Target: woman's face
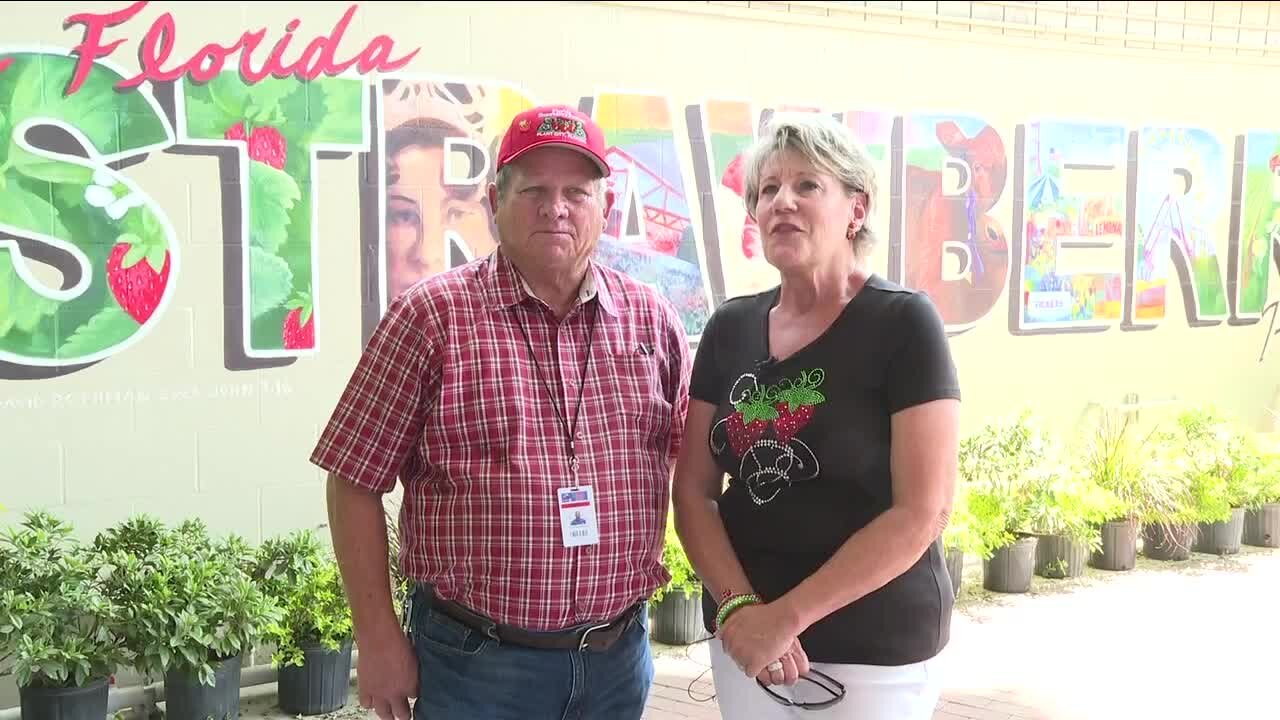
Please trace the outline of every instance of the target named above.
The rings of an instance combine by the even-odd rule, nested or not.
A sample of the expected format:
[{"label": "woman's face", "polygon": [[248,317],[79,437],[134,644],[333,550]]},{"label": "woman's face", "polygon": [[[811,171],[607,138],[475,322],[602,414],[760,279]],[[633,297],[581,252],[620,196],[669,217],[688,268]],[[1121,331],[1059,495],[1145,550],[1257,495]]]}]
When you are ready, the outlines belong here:
[{"label": "woman's face", "polygon": [[866,202],[863,193],[848,194],[835,177],[814,167],[799,154],[791,151],[784,151],[770,157],[762,167],[755,210],[766,260],[781,271],[810,269],[835,260],[843,254],[853,252],[849,236],[850,226],[856,232],[866,220]]},{"label": "woman's face", "polygon": [[451,240],[473,258],[488,254],[496,245],[484,205],[482,186],[448,186],[444,181],[442,148],[438,147],[409,146],[395,156],[396,178],[387,188],[386,254],[388,297],[393,297],[424,278],[449,269]]}]

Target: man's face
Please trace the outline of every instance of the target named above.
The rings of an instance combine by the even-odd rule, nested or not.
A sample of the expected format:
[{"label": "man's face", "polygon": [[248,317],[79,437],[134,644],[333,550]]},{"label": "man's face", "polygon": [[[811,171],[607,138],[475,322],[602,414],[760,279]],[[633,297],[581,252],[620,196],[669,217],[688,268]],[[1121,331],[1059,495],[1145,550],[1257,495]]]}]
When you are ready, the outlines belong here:
[{"label": "man's face", "polygon": [[490,186],[489,193],[503,250],[524,271],[536,268],[554,273],[568,271],[584,263],[595,250],[613,199],[612,190],[597,195],[595,186],[600,170],[578,151],[548,145],[531,151],[514,162],[515,178],[502,198],[498,198],[495,186]]},{"label": "man's face", "polygon": [[480,185],[445,185],[442,147],[408,146],[391,158],[396,170],[394,182],[388,185],[386,243],[388,296],[393,297],[424,278],[447,269],[450,265],[449,236],[455,233],[460,245],[474,257],[488,254],[496,245],[483,203]]}]

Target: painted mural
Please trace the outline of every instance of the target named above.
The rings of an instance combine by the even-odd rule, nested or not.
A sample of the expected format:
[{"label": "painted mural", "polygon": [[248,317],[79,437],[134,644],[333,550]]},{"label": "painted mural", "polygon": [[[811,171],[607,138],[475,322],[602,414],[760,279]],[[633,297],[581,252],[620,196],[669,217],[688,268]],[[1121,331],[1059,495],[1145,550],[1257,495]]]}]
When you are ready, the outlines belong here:
[{"label": "painted mural", "polygon": [[[212,41],[188,59],[173,58],[173,20],[166,12],[132,41],[143,72],[131,76],[110,60],[124,40],[105,41],[105,30],[127,25],[146,3],[135,3],[112,13],[72,15],[66,23],[84,35],[73,49],[0,48],[0,373],[9,378],[42,378],[125,355],[162,321],[182,274],[185,237],[128,169],[153,153],[206,154],[219,157],[226,321],[225,366],[236,371],[278,364],[319,351],[327,337],[321,284],[327,273],[367,273],[366,336],[390,299],[418,280],[493,251],[498,238],[484,194],[500,134],[512,115],[538,102],[571,102],[594,116],[605,130],[618,202],[608,221],[598,258],[658,288],[677,308],[692,339],[723,299],[772,286],[777,276],[762,258],[759,232],[742,205],[742,153],[771,112],[787,108],[830,113],[855,130],[877,167],[881,194],[871,222],[888,251],[887,276],[932,295],[953,334],[1006,319],[1011,335],[1145,329],[1167,322],[1207,325],[1276,322],[1271,275],[1280,253],[1280,130],[1241,127],[1234,137],[1192,127],[1141,126],[1029,118],[1013,127],[994,127],[978,114],[770,105],[770,99],[682,98],[595,88],[569,98],[529,97],[520,83],[403,71],[419,50],[380,34],[358,49],[341,40],[359,7],[352,5],[326,35],[290,22],[277,38],[253,29],[226,46]],[[319,267],[316,234],[317,189],[324,183],[355,183],[351,210],[362,214],[361,267]],[[360,156],[361,178],[324,176],[324,159],[354,153]],[[1174,287],[1181,288],[1182,312],[1168,305]]]}]

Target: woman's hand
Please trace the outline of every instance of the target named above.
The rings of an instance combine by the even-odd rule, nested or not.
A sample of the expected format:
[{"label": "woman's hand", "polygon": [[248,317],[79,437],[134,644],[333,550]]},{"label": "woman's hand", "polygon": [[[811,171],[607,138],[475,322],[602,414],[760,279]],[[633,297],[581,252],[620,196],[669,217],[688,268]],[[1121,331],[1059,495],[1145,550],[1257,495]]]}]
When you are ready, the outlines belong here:
[{"label": "woman's hand", "polygon": [[790,656],[793,647],[800,647],[797,638],[798,630],[789,616],[774,604],[748,605],[734,611],[718,634],[724,649],[748,677],[771,676],[766,667],[776,660],[783,660],[783,679],[790,677],[789,672],[796,671],[796,676],[808,670],[807,658],[803,658],[803,669],[798,666],[796,657],[790,657],[791,668],[785,655]]},{"label": "woman's hand", "polygon": [[[766,685],[773,685],[782,684],[790,686],[795,684],[800,677],[809,671],[809,661],[798,639],[795,639],[786,654],[768,666],[757,676],[757,680]],[[776,664],[781,665],[781,669],[769,669]]]}]

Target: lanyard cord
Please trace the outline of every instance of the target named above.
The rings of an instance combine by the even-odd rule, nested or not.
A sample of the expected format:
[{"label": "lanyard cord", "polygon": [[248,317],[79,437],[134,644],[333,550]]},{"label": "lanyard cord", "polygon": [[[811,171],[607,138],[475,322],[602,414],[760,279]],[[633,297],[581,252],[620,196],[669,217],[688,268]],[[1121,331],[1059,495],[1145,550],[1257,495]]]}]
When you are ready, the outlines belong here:
[{"label": "lanyard cord", "polygon": [[567,412],[561,413],[560,402],[545,378],[540,364],[534,352],[528,332],[522,320],[517,321],[525,340],[529,355],[535,366],[539,380],[551,401],[560,425],[565,434],[568,445],[571,469],[576,471],[578,464],[575,445],[575,438],[587,377],[592,350],[595,329],[599,312],[598,302],[593,308],[592,317],[589,327],[585,358],[582,367],[577,401],[571,427],[566,419]]}]

